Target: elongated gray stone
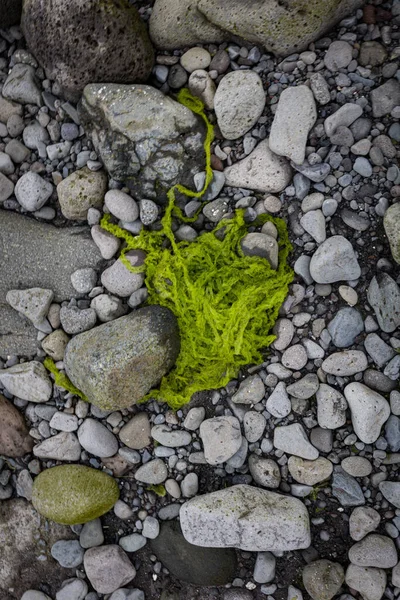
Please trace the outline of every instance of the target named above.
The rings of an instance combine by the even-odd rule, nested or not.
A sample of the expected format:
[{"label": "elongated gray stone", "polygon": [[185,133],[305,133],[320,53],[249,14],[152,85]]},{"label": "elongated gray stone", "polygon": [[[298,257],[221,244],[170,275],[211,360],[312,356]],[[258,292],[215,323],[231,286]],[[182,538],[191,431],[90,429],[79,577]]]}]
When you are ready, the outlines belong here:
[{"label": "elongated gray stone", "polygon": [[306,548],[310,545],[310,525],[307,509],[299,499],[245,485],[237,485],[226,489],[195,497],[181,507],[180,518],[183,535],[188,542],[205,547],[234,547],[250,551],[285,551]]}]

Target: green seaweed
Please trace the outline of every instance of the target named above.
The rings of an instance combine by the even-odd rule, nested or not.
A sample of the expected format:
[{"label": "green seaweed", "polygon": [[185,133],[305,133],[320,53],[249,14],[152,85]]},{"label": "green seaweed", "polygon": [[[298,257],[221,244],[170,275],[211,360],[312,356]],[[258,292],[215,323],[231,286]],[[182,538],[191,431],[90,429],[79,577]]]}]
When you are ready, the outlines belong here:
[{"label": "green seaweed", "polygon": [[[109,215],[105,215],[100,223],[102,228],[125,241],[126,245],[119,257],[131,272],[144,272],[148,295],[147,305],[167,306],[177,317],[181,338],[181,350],[175,366],[162,380],[158,388],[150,391],[143,400],[154,399],[166,402],[175,410],[187,403],[195,392],[222,387],[239,374],[240,368],[252,363],[260,363],[263,359],[262,351],[275,340],[271,330],[277,318],[279,309],[287,294],[289,284],[293,278],[293,272],[286,262],[291,246],[284,221],[264,214],[252,226],[271,221],[276,225],[279,236],[279,267],[274,271],[266,259],[254,256],[244,256],[240,243],[248,230],[243,211],[237,211],[233,218],[222,220],[213,231],[201,235],[194,242],[176,241],[172,229],[172,218],[176,217],[185,222],[193,222],[197,217],[186,218],[175,204],[175,194],[179,192],[190,198],[201,198],[212,179],[210,146],[213,138],[213,129],[204,113],[203,103],[183,89],[178,96],[179,101],[202,117],[206,125],[207,133],[204,145],[206,160],[206,178],[203,190],[195,192],[179,184],[172,187],[167,194],[168,204],[159,231],[142,230],[137,237],[111,223]],[[131,249],[140,249],[146,252],[147,257],[142,267],[132,267],[125,255]]]},{"label": "green seaweed", "polygon": [[59,371],[54,362],[50,357],[46,357],[44,361],[44,365],[46,369],[54,375],[55,382],[57,386],[62,388],[80,397],[82,400],[87,401],[87,397],[75,386],[73,384],[65,374]]},{"label": "green seaweed", "polygon": [[157,496],[161,497],[165,497],[166,493],[166,490],[164,485],[160,484],[158,485],[151,485],[147,488],[149,492],[150,491],[154,492]]}]

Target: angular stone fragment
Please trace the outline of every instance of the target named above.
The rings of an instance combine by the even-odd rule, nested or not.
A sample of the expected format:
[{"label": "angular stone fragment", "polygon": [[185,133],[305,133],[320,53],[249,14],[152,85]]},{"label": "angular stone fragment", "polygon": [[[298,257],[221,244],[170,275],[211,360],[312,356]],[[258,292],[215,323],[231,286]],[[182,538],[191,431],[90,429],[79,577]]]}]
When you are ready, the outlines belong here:
[{"label": "angular stone fragment", "polygon": [[64,360],[67,373],[72,382],[87,396],[89,401],[104,409],[113,409],[126,407],[136,403],[153,387],[157,384],[173,365],[178,355],[180,347],[179,334],[176,319],[168,309],[157,306],[151,306],[134,311],[128,315],[97,327],[74,337],[67,346]]},{"label": "angular stone fragment", "polygon": [[6,299],[10,306],[25,316],[35,325],[40,324],[46,316],[54,296],[53,291],[40,288],[32,288],[25,290],[11,290],[6,294]]},{"label": "angular stone fragment", "polygon": [[84,566],[87,577],[96,591],[102,594],[109,594],[116,591],[118,588],[122,588],[132,580],[136,574],[136,570],[127,555],[119,545],[103,545],[103,546],[91,548],[86,551],[84,557]]},{"label": "angular stone fragment", "polygon": [[345,387],[344,393],[350,408],[354,431],[360,440],[367,444],[372,444],[378,439],[382,426],[388,419],[390,415],[390,407],[385,398],[375,391],[358,382],[352,382]]},{"label": "angular stone fragment", "polygon": [[314,98],[310,89],[304,85],[289,87],[282,91],[275,114],[271,129],[269,142],[270,148],[275,154],[287,157],[295,163],[301,165],[305,159],[305,152],[308,135],[316,120],[317,114]]},{"label": "angular stone fragment", "polygon": [[274,447],[285,452],[310,460],[314,460],[318,458],[319,454],[318,450],[310,443],[303,427],[300,423],[295,423],[290,425],[276,427],[274,431]]},{"label": "angular stone fragment", "polygon": [[259,143],[250,155],[224,170],[224,174],[226,179],[225,183],[229,186],[247,188],[254,191],[276,193],[281,191],[289,184],[291,177],[291,169],[289,164],[285,158],[279,157],[272,152],[269,147],[269,141],[266,139]]},{"label": "angular stone fragment", "polygon": [[306,548],[310,545],[310,527],[307,509],[298,499],[245,485],[238,485],[194,498],[183,505],[180,512],[180,520],[183,534],[187,541],[193,544],[206,547],[234,547],[250,551],[283,551]]},{"label": "angular stone fragment", "polygon": [[231,458],[239,449],[242,443],[242,439],[239,420],[235,417],[231,416],[222,416],[204,420],[200,426],[200,436],[203,442],[205,458],[208,464],[215,465],[225,462]]}]

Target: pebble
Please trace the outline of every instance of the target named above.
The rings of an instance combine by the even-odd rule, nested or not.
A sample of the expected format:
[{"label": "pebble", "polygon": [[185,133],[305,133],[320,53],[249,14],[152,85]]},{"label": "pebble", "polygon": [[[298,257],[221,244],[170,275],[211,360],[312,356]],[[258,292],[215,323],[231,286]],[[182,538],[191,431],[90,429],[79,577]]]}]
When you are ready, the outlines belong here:
[{"label": "pebble", "polygon": [[355,161],[353,165],[354,172],[355,171],[363,177],[370,177],[372,174],[372,167],[369,161],[365,157],[359,156]]},{"label": "pebble", "polygon": [[84,268],[74,271],[71,275],[71,282],[75,290],[81,294],[86,294],[90,292],[96,284],[97,279],[97,275],[96,271],[92,268]]},{"label": "pebble", "polygon": [[348,304],[351,306],[355,306],[358,302],[358,295],[356,291],[352,288],[350,286],[342,285],[341,285],[338,290],[340,295],[343,299]]},{"label": "pebble", "polygon": [[350,408],[353,427],[356,434],[361,441],[367,444],[374,443],[379,437],[382,425],[386,422],[390,414],[390,406],[383,396],[367,387],[362,383],[354,382],[347,385],[344,390],[345,396]]},{"label": "pebble", "polygon": [[229,73],[222,78],[217,88],[214,100],[214,109],[216,114],[218,125],[224,138],[231,140],[239,138],[252,128],[258,120],[262,113],[266,102],[266,97],[263,88],[262,81],[258,74],[250,70],[237,70]]},{"label": "pebble", "polygon": [[163,460],[159,458],[149,461],[140,467],[135,473],[135,479],[140,482],[151,485],[157,485],[163,483],[167,479],[168,473],[167,468]]},{"label": "pebble", "polygon": [[372,533],[351,547],[348,554],[350,562],[358,566],[365,567],[391,568],[397,564],[398,560],[395,544],[391,538],[381,535]]},{"label": "pebble", "polygon": [[272,393],[267,400],[266,407],[269,413],[273,416],[277,418],[283,418],[291,413],[291,405],[289,397],[287,392],[285,382],[279,382]]},{"label": "pebble", "polygon": [[319,381],[317,375],[312,373],[309,373],[299,380],[290,385],[286,389],[287,393],[297,399],[305,400],[312,397],[317,391],[319,387]]},{"label": "pebble", "polygon": [[400,105],[400,83],[395,79],[390,79],[382,85],[372,90],[370,94],[370,98],[372,106],[372,113],[375,118],[380,118],[390,113],[393,109],[395,107]]},{"label": "pebble", "polygon": [[21,399],[36,403],[44,403],[48,401],[52,394],[52,385],[45,368],[39,361],[31,361],[24,363],[18,364],[7,369],[0,370],[0,381],[9,393]]},{"label": "pebble", "polygon": [[188,412],[183,423],[183,426],[190,431],[195,431],[199,428],[205,417],[205,407],[192,407]]},{"label": "pebble", "polygon": [[30,171],[24,174],[18,181],[15,187],[15,195],[19,203],[26,211],[33,212],[38,210],[45,204],[52,194],[53,190],[53,186],[36,173]]},{"label": "pebble", "polygon": [[279,249],[277,241],[272,236],[261,233],[252,233],[245,234],[241,241],[241,247],[245,256],[259,256],[268,260],[272,269],[276,270],[278,266],[278,261]]},{"label": "pebble", "polygon": [[325,105],[330,102],[331,99],[329,87],[323,75],[319,72],[313,72],[310,78],[311,89],[317,102],[321,105]]},{"label": "pebble", "polygon": [[361,272],[352,244],[347,239],[340,235],[336,235],[329,238],[323,242],[312,256],[310,264],[310,273],[313,279],[318,283],[324,284],[337,282],[343,280],[355,280],[360,276]]},{"label": "pebble", "polygon": [[288,461],[288,468],[291,475],[297,482],[309,486],[313,486],[330,478],[333,468],[333,466],[331,462],[325,458],[320,457],[315,460],[304,460],[297,456],[291,456]]},{"label": "pebble", "polygon": [[343,459],[341,463],[341,467],[349,474],[354,477],[366,477],[370,475],[372,471],[372,466],[370,462],[365,458],[361,456],[350,456]]},{"label": "pebble", "polygon": [[178,447],[186,446],[190,444],[192,440],[192,437],[190,433],[186,431],[177,429],[171,429],[168,425],[164,424],[152,426],[151,433],[151,437],[164,446],[173,448]]},{"label": "pebble", "polygon": [[199,484],[198,475],[195,473],[188,473],[184,478],[181,483],[181,489],[183,498],[190,498],[195,496],[198,492],[199,488]]},{"label": "pebble", "polygon": [[340,467],[336,467],[333,474],[332,481],[332,493],[339,501],[343,507],[352,506],[357,506],[365,504],[365,499],[360,486],[356,480],[350,475],[344,471]]},{"label": "pebble", "polygon": [[94,225],[91,229],[91,235],[96,245],[99,249],[102,257],[106,260],[113,258],[118,251],[120,246],[120,241],[110,233],[105,231],[98,225]]},{"label": "pebble", "polygon": [[327,328],[332,339],[333,344],[338,348],[346,348],[354,344],[355,340],[364,330],[364,325],[363,318],[357,309],[345,307],[339,310],[329,324]]},{"label": "pebble", "polygon": [[102,521],[98,518],[84,524],[80,534],[79,541],[80,545],[85,549],[102,545],[104,542],[104,537],[101,522]]},{"label": "pebble", "polygon": [[139,208],[135,200],[125,192],[115,189],[109,191],[105,194],[104,201],[106,206],[112,215],[113,215],[118,219],[128,222],[132,222],[137,220],[139,216]]},{"label": "pebble", "polygon": [[287,187],[291,180],[291,171],[289,163],[283,157],[279,157],[270,151],[268,140],[264,138],[256,147],[250,155],[224,170],[224,174],[226,179],[226,185],[234,187],[239,187],[261,192],[276,193],[281,191]]},{"label": "pebble", "polygon": [[380,273],[371,280],[367,295],[369,303],[374,310],[379,326],[384,332],[389,333],[393,332],[400,324],[400,311],[397,309],[400,304],[400,289],[396,282],[386,273]]},{"label": "pebble", "polygon": [[235,417],[227,416],[222,416],[204,420],[200,426],[200,436],[203,443],[205,459],[209,465],[216,465],[225,462],[235,454],[239,449],[242,443],[242,439],[239,420]]},{"label": "pebble", "polygon": [[113,456],[118,452],[118,442],[116,438],[103,424],[96,420],[91,418],[86,418],[78,430],[78,438],[81,445],[85,450],[94,456],[105,458]]},{"label": "pebble", "polygon": [[159,536],[160,526],[158,520],[155,518],[148,515],[143,522],[143,526],[142,533],[143,537],[150,539],[154,539]]},{"label": "pebble", "polygon": [[350,376],[363,371],[367,368],[368,364],[367,358],[364,352],[357,350],[345,350],[345,351],[333,353],[324,360],[322,364],[322,368],[325,373],[342,377],[345,376]]},{"label": "pebble", "polygon": [[296,456],[310,460],[314,460],[318,458],[319,454],[318,450],[310,444],[303,426],[299,423],[295,423],[290,425],[276,427],[274,431],[274,439],[273,443],[275,448]]},{"label": "pebble", "polygon": [[308,135],[316,120],[317,114],[314,98],[310,89],[304,85],[289,87],[282,91],[272,125],[269,139],[270,149],[278,155],[287,157],[295,163],[300,165],[304,162],[306,146]]},{"label": "pebble", "polygon": [[256,583],[264,584],[273,581],[275,577],[276,560],[274,555],[270,552],[258,552],[257,555],[253,573],[253,578]]},{"label": "pebble", "polygon": [[132,580],[136,574],[136,570],[122,548],[116,545],[106,545],[98,547],[91,548],[86,551],[84,557],[84,565],[85,571],[90,583],[97,592],[101,594],[109,594],[124,586]]},{"label": "pebble", "polygon": [[279,487],[281,480],[281,476],[279,468],[276,462],[270,459],[261,457],[255,454],[251,454],[248,459],[249,469],[255,483],[263,487],[275,489]]},{"label": "pebble", "polygon": [[304,230],[311,235],[318,244],[323,243],[326,239],[326,227],[325,218],[321,210],[310,210],[300,218],[300,223]]},{"label": "pebble", "polygon": [[74,540],[62,540],[55,542],[51,548],[51,555],[63,568],[75,568],[82,564],[83,560],[84,552],[78,541]]},{"label": "pebble", "polygon": [[369,533],[377,529],[379,525],[381,518],[378,512],[371,507],[358,507],[353,510],[350,516],[349,523],[350,537],[356,541],[360,541],[362,539]]},{"label": "pebble", "polygon": [[215,84],[210,75],[206,70],[198,69],[191,73],[188,84],[190,90],[193,95],[199,97],[209,111],[214,109],[214,101],[216,90]]},{"label": "pebble", "polygon": [[292,322],[288,319],[278,319],[275,325],[274,324],[273,332],[276,337],[275,341],[273,342],[273,346],[276,350],[281,351],[285,350],[289,345],[293,338],[295,330]]},{"label": "pebble", "polygon": [[190,73],[198,69],[206,69],[210,65],[211,61],[211,56],[209,52],[205,49],[200,47],[193,47],[182,55],[180,59],[180,63],[185,70]]},{"label": "pebble", "polygon": [[139,206],[140,220],[144,226],[148,226],[152,224],[157,220],[158,216],[158,207],[154,201],[147,199],[143,199],[139,201]]},{"label": "pebble", "polygon": [[382,481],[379,485],[379,489],[383,496],[387,500],[397,508],[400,508],[400,483],[391,481]]},{"label": "pebble", "polygon": [[84,331],[86,331],[94,327],[96,323],[97,317],[96,313],[93,308],[83,309],[82,310],[75,306],[70,307],[62,306],[60,312],[60,318],[62,327],[67,334],[75,335]]},{"label": "pebble", "polygon": [[[110,293],[124,298],[129,296],[136,291],[141,288],[144,282],[144,274],[131,272],[124,264],[120,258],[115,263],[103,271],[101,275],[101,283]],[[132,267],[141,267],[144,263],[145,255],[143,251],[139,250],[131,250],[124,255]]]},{"label": "pebble", "polygon": [[331,43],[329,47],[327,52],[324,57],[324,61],[325,65],[331,72],[335,72],[339,70],[348,66],[352,60],[352,46],[346,41],[339,40]]},{"label": "pebble", "polygon": [[151,429],[148,416],[146,412],[140,412],[130,419],[121,429],[119,433],[120,440],[129,448],[139,450],[143,449],[150,445],[151,441]]},{"label": "pebble", "polygon": [[247,411],[243,418],[243,426],[246,439],[250,443],[254,443],[258,441],[261,437],[265,429],[266,423],[265,417],[261,414],[255,411]]},{"label": "pebble", "polygon": [[394,350],[387,344],[375,333],[369,333],[366,337],[364,341],[364,346],[366,350],[372,359],[379,368],[383,367],[387,363],[395,356]]},{"label": "pebble", "polygon": [[127,310],[121,299],[107,294],[100,294],[91,300],[90,308],[94,309],[96,313],[98,319],[103,323],[111,321],[120,317],[126,314]]},{"label": "pebble", "polygon": [[241,404],[250,405],[259,403],[264,397],[265,393],[265,388],[263,383],[259,375],[252,375],[243,380],[240,385],[237,392],[232,396],[232,400],[234,403]]},{"label": "pebble", "polygon": [[75,434],[71,432],[62,432],[45,440],[33,448],[33,454],[37,457],[44,460],[53,459],[51,460],[70,461],[76,461],[80,459],[81,453],[81,447]]},{"label": "pebble", "polygon": [[325,132],[330,138],[340,126],[348,127],[362,115],[363,109],[357,104],[347,103],[342,106],[335,112],[331,115],[325,119],[324,124]]},{"label": "pebble", "polygon": [[56,600],[83,600],[87,597],[88,591],[88,587],[85,581],[78,579],[70,579],[64,581],[61,588],[56,595]]},{"label": "pebble", "polygon": [[136,552],[142,548],[146,545],[147,541],[145,537],[136,533],[134,533],[129,535],[121,537],[119,541],[119,545],[127,552]]},{"label": "pebble", "polygon": [[365,600],[381,600],[386,586],[386,574],[383,569],[366,567],[361,567],[351,564],[350,564],[347,569],[345,577],[346,584],[351,588],[359,592]]},{"label": "pebble", "polygon": [[340,564],[324,559],[312,562],[304,567],[302,576],[304,587],[313,600],[330,600],[340,589],[344,581],[344,572],[343,568]]},{"label": "pebble", "polygon": [[6,295],[6,300],[10,306],[28,318],[34,325],[38,325],[42,323],[46,317],[53,299],[54,295],[52,290],[40,288],[29,288],[31,289],[19,290],[9,290]]},{"label": "pebble", "polygon": [[51,428],[55,429],[59,431],[70,432],[76,431],[78,428],[78,420],[77,416],[62,412],[55,412],[52,417],[49,424]]}]

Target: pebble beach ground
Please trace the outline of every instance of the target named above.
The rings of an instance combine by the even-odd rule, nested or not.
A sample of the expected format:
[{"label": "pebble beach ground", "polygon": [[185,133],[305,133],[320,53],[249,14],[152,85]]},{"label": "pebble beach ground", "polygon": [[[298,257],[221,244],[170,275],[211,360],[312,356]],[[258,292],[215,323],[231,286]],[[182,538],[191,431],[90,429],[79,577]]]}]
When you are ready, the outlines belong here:
[{"label": "pebble beach ground", "polygon": [[[110,42],[99,79],[91,80],[94,55],[72,52],[74,67],[44,64],[57,38],[44,45],[48,10],[29,0],[23,20],[0,31],[0,600],[324,600],[394,600],[400,594],[400,486],[398,468],[400,461],[400,172],[398,163],[400,135],[400,2],[371,2],[355,9],[299,52],[278,56],[266,48],[224,32],[219,42],[178,46],[157,44],[161,18],[152,3],[134,2],[143,23],[135,32],[136,74],[121,81],[127,59],[111,55],[127,32]],[[176,411],[155,400],[136,404],[173,366],[179,354],[179,330],[175,317],[162,307],[147,306],[146,273],[129,271],[121,258],[122,241],[101,226],[103,215],[131,235],[160,230],[168,189],[177,182],[200,192],[206,179],[204,152],[205,127],[201,119],[175,99],[183,87],[201,99],[216,136],[211,146],[212,181],[202,198],[177,199],[190,223],[173,218],[175,240],[193,243],[242,208],[248,231],[240,242],[243,255],[261,257],[279,270],[279,234],[272,220],[259,225],[256,218],[267,215],[284,219],[293,249],[287,261],[295,274],[272,332],[277,336],[260,363],[246,366],[225,387],[200,392]],[[90,401],[58,384],[43,363],[47,356]],[[125,256],[131,266],[143,266],[146,256],[141,250],[130,250]],[[57,28],[65,13],[56,3],[52,17]],[[155,50],[154,64],[147,29],[150,24]],[[39,13],[43,40],[34,34]],[[141,375],[130,381],[133,363]]]}]

